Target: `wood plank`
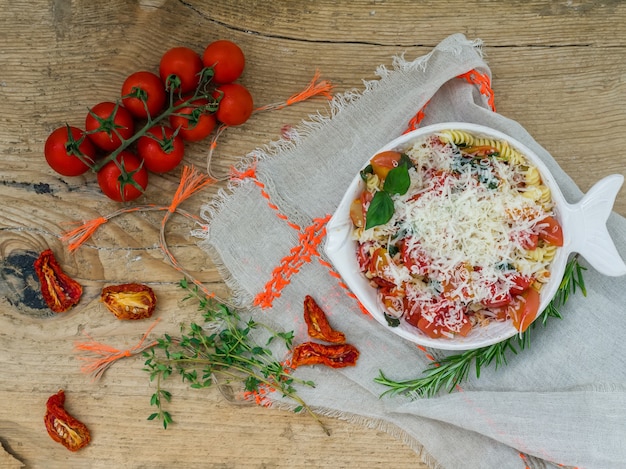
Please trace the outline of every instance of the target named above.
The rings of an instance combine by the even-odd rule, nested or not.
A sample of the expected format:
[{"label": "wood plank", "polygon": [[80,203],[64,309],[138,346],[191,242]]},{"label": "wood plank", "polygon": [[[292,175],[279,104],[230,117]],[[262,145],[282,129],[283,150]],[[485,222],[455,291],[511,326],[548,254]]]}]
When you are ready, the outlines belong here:
[{"label": "wood plank", "polygon": [[[114,0],[109,2],[20,0],[3,2],[0,30],[0,264],[0,443],[10,456],[30,467],[168,467],[176,465],[211,467],[369,467],[426,468],[412,449],[384,431],[325,417],[333,435],[327,438],[308,417],[254,406],[232,406],[215,390],[192,391],[174,378],[169,382],[176,425],[165,431],[147,419],[152,388],[138,356],[118,363],[97,383],[83,375],[72,346],[89,335],[123,349],[137,343],[148,323],[116,323],[97,298],[103,285],[139,280],[155,288],[164,314],[155,331],[177,333],[180,324],[196,316],[196,307],[181,302],[180,274],[164,261],[158,243],[161,212],[125,214],[108,221],[84,247],[69,255],[58,237],[74,223],[113,213],[120,205],[102,198],[93,175],[63,179],[47,167],[41,153],[46,137],[54,128],[67,123],[81,127],[88,108],[99,101],[116,99],[125,76],[139,69],[156,70],[160,55],[169,47],[183,44],[200,50],[213,39],[228,38],[241,44],[249,61],[242,82],[251,88],[258,105],[282,101],[305,86],[317,69],[334,84],[336,93],[363,89],[363,80],[376,79],[375,69],[382,64],[391,68],[393,56],[403,54],[408,60],[424,54],[454,31],[484,40],[484,52],[492,69],[498,112],[520,122],[554,157],[584,191],[606,174],[625,173],[624,136],[626,97],[626,4],[618,1],[599,2],[357,1],[352,2],[232,1]],[[240,128],[231,129],[220,140],[211,169],[224,176],[240,157],[280,136],[282,129],[329,107],[321,98],[277,111],[258,114]],[[31,267],[32,257],[47,247],[54,249],[66,271],[86,287],[81,306],[66,315],[53,317],[35,298],[36,286]],[[94,441],[86,450],[71,455],[47,436],[42,421],[46,398],[61,387],[68,389],[68,408],[92,428]],[[167,225],[167,240],[178,259],[206,284],[220,293],[226,292],[219,275],[188,234],[193,224],[177,215]],[[141,202],[167,206],[178,183],[178,173],[155,177]],[[208,143],[188,144],[187,163],[206,168]],[[182,204],[192,214],[225,184],[220,182]],[[626,190],[621,190],[614,209],[626,216]],[[0,467],[13,467],[12,462],[0,452]]]}]

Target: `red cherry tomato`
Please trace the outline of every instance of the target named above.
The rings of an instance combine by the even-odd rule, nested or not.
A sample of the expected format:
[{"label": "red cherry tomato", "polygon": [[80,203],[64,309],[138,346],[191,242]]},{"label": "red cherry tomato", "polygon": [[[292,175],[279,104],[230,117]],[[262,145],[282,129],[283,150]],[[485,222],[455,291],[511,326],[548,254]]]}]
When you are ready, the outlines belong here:
[{"label": "red cherry tomato", "polygon": [[204,106],[210,103],[204,99],[200,99],[195,101],[188,106],[180,109],[170,116],[170,126],[174,129],[179,129],[178,135],[187,141],[199,141],[204,139],[210,135],[216,126],[216,121],[215,114],[205,110]]},{"label": "red cherry tomato", "polygon": [[203,54],[202,60],[205,67],[212,67],[214,72],[213,81],[218,84],[232,83],[241,76],[245,66],[245,58],[243,52],[239,46],[232,42],[227,40],[218,40],[208,45]]},{"label": "red cherry tomato", "polygon": [[539,238],[543,240],[547,243],[551,245],[559,247],[563,246],[563,232],[560,224],[554,217],[548,216],[541,221],[539,225],[548,225],[543,227],[539,233]]},{"label": "red cherry tomato", "polygon": [[142,195],[148,183],[148,171],[143,167],[142,162],[137,156],[128,151],[121,151],[117,157],[103,166],[97,174],[98,183],[103,193],[108,197],[118,202],[135,200]]},{"label": "red cherry tomato", "polygon": [[230,83],[219,86],[213,94],[214,99],[219,99],[218,108],[216,112],[217,120],[228,126],[236,126],[245,123],[252,114],[254,107],[252,96],[245,86],[235,83]]},{"label": "red cherry tomato", "polygon": [[58,173],[64,176],[77,176],[86,172],[90,168],[85,162],[93,164],[95,158],[96,150],[93,144],[85,135],[84,131],[75,127],[66,126],[56,129],[50,134],[45,143],[44,150],[45,159],[51,168]]},{"label": "red cherry tomato", "polygon": [[370,161],[370,163],[375,174],[382,180],[386,178],[390,170],[397,167],[401,159],[401,153],[396,151],[384,151],[375,155]]},{"label": "red cherry tomato", "polygon": [[156,126],[149,129],[144,136],[140,137],[137,143],[137,152],[139,157],[143,160],[145,169],[157,173],[164,173],[172,170],[180,164],[184,156],[184,142],[182,138],[174,132],[171,128],[162,126]]},{"label": "red cherry tomato", "polygon": [[400,249],[400,253],[403,264],[407,267],[412,274],[417,275],[424,275],[426,274],[431,263],[427,254],[418,242],[414,242],[411,238],[404,238],[401,243]]},{"label": "red cherry tomato", "polygon": [[489,285],[489,290],[491,294],[490,298],[483,300],[482,304],[486,307],[491,308],[496,308],[505,306],[511,303],[512,299],[511,293],[509,291],[505,291],[501,289],[495,284]]},{"label": "red cherry tomato", "polygon": [[192,92],[197,88],[203,66],[202,60],[199,54],[187,47],[176,47],[165,52],[160,61],[159,72],[161,79],[165,84],[167,89],[177,90],[181,94]]},{"label": "red cherry tomato", "polygon": [[516,301],[509,306],[509,312],[514,326],[518,331],[523,332],[526,330],[535,319],[538,313],[540,304],[540,295],[538,291],[531,287],[524,291],[520,296],[516,297]]},{"label": "red cherry tomato", "polygon": [[523,233],[520,237],[520,244],[523,249],[528,250],[535,250],[538,246],[539,239],[539,235],[534,233]]},{"label": "red cherry tomato", "polygon": [[433,322],[429,322],[425,317],[420,317],[417,323],[417,327],[430,338],[437,338],[441,337],[443,328],[442,326],[438,326]]},{"label": "red cherry tomato", "polygon": [[531,277],[523,275],[518,273],[514,273],[511,278],[514,284],[510,289],[510,293],[513,295],[522,293],[530,286],[531,282]]},{"label": "red cherry tomato", "polygon": [[166,97],[165,86],[161,79],[153,73],[146,71],[139,71],[127,77],[122,86],[121,93],[123,106],[135,117],[140,118],[155,117],[163,108],[166,102]]},{"label": "red cherry tomato", "polygon": [[85,126],[89,137],[96,146],[106,151],[113,151],[121,145],[120,137],[124,139],[129,139],[134,134],[134,121],[132,115],[121,105],[111,102],[102,102],[91,108],[85,120]]}]

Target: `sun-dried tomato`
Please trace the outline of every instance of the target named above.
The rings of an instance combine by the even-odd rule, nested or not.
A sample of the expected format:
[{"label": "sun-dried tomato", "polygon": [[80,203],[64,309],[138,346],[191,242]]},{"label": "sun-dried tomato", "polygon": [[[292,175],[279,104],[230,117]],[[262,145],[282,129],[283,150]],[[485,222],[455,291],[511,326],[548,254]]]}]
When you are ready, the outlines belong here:
[{"label": "sun-dried tomato", "polygon": [[322,344],[314,342],[305,342],[294,347],[292,358],[292,366],[295,368],[302,365],[309,365],[322,364],[334,368],[342,368],[351,366],[355,366],[360,353],[356,347],[350,344]]},{"label": "sun-dried tomato", "polygon": [[310,295],[306,295],[304,302],[304,318],[308,328],[308,333],[311,338],[319,339],[333,343],[345,343],[345,336],[342,332],[334,330],[331,326],[326,315],[322,309]]},{"label": "sun-dried tomato", "polygon": [[69,414],[64,408],[65,398],[65,394],[62,389],[56,394],[50,396],[46,405],[46,413],[44,419],[45,425],[48,432],[52,439],[62,444],[71,451],[77,451],[87,445],[91,440],[90,432],[84,424]]},{"label": "sun-dried tomato", "polygon": [[152,289],[146,285],[133,283],[103,287],[101,295],[101,300],[112,313],[120,320],[137,320],[151,317],[156,306],[157,299]]},{"label": "sun-dried tomato", "polygon": [[56,259],[52,250],[49,249],[42,252],[34,264],[35,271],[40,281],[42,295],[46,303],[51,310],[57,313],[65,312],[70,308],[78,303],[82,295],[82,286],[63,272]]}]

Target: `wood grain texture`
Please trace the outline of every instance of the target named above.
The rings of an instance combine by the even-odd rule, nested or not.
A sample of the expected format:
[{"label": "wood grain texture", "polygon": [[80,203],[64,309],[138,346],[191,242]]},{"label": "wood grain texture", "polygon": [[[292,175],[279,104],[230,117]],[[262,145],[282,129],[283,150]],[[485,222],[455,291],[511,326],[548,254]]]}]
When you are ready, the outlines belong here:
[{"label": "wood grain texture", "polygon": [[[485,1],[286,1],[114,0],[107,2],[55,0],[0,0],[0,258],[0,441],[6,453],[0,453],[0,467],[52,468],[167,467],[249,468],[360,467],[426,468],[415,451],[387,433],[334,419],[323,419],[333,434],[327,438],[308,417],[251,406],[237,407],[226,402],[216,390],[194,391],[173,379],[169,385],[176,424],[164,432],[157,423],[146,421],[152,389],[139,357],[121,361],[97,383],[82,374],[72,347],[88,333],[99,340],[123,349],[133,345],[147,328],[147,323],[118,323],[97,299],[103,285],[136,281],[151,285],[159,295],[161,321],[154,332],[174,332],[195,313],[195,307],[181,303],[180,274],[166,263],[158,246],[159,212],[136,213],[111,220],[78,252],[70,255],[58,237],[73,222],[97,218],[120,207],[102,197],[92,174],[69,179],[56,175],[45,163],[41,149],[50,131],[66,123],[82,127],[87,108],[100,101],[116,99],[125,76],[139,69],[156,70],[160,55],[171,46],[184,45],[200,51],[210,42],[223,37],[239,43],[247,56],[247,67],[241,81],[252,90],[257,105],[280,102],[306,85],[317,69],[335,85],[335,92],[363,89],[363,80],[374,80],[378,65],[392,66],[392,56],[403,54],[410,59],[424,54],[449,34],[459,32],[484,41],[484,52],[492,70],[498,112],[521,123],[556,159],[584,192],[603,175],[625,173],[626,71],[626,4],[619,1]],[[223,176],[244,154],[280,136],[282,129],[328,107],[322,98],[281,110],[256,115],[242,127],[231,129],[220,141],[211,170]],[[80,305],[65,315],[52,316],[41,302],[32,270],[32,257],[48,247],[54,250],[62,266],[86,288]],[[68,409],[93,429],[93,443],[75,455],[49,439],[42,422],[47,397],[61,388],[67,391]],[[219,275],[187,234],[193,225],[186,218],[174,216],[167,228],[168,243],[181,262],[212,289],[225,291]],[[178,184],[178,173],[154,177],[141,202],[167,206]],[[187,162],[204,169],[209,145],[204,142],[188,145]],[[193,213],[223,185],[218,184],[185,202],[183,208]],[[620,191],[614,210],[626,216],[626,191]]]}]

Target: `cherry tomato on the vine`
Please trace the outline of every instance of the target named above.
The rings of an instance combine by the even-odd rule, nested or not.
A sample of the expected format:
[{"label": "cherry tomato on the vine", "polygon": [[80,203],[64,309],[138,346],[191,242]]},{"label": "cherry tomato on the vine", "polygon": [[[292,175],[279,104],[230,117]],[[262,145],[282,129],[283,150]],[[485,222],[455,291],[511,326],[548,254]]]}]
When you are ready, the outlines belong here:
[{"label": "cherry tomato on the vine", "polygon": [[141,160],[135,155],[128,151],[121,151],[117,157],[103,166],[97,174],[98,183],[103,193],[108,197],[118,202],[135,200],[142,195],[148,183],[148,173]]},{"label": "cherry tomato on the vine", "polygon": [[77,176],[82,174],[89,170],[89,164],[93,164],[95,158],[96,150],[93,144],[85,135],[84,131],[75,127],[65,126],[54,130],[48,137],[45,143],[44,150],[45,159],[51,168],[58,173],[64,176]]},{"label": "cherry tomato on the vine", "polygon": [[145,169],[157,173],[164,173],[172,170],[178,166],[183,159],[184,155],[184,142],[182,138],[174,132],[171,128],[162,126],[156,126],[149,129],[145,135],[139,138],[137,145],[137,152],[139,157],[143,160]]},{"label": "cherry tomato on the vine", "polygon": [[160,78],[153,73],[146,71],[138,71],[128,76],[124,82],[121,89],[122,103],[127,110],[135,117],[140,118],[155,117],[163,108],[166,102],[167,97],[164,84]]},{"label": "cherry tomato on the vine", "polygon": [[219,86],[213,93],[213,97],[219,100],[218,108],[216,112],[217,120],[228,126],[236,126],[245,123],[252,114],[254,107],[252,95],[243,85],[236,83],[230,83]]},{"label": "cherry tomato on the vine", "polygon": [[85,122],[85,126],[89,137],[96,146],[106,151],[113,151],[121,145],[121,138],[128,139],[133,136],[134,130],[134,121],[130,112],[121,105],[111,102],[102,102],[92,107],[87,116]]},{"label": "cherry tomato on the vine", "polygon": [[205,67],[212,67],[214,72],[213,81],[218,84],[232,83],[241,76],[245,66],[245,57],[240,47],[236,44],[227,40],[218,40],[208,45],[203,53],[202,60]]},{"label": "cherry tomato on the vine", "polygon": [[178,129],[178,135],[187,141],[200,141],[209,136],[216,126],[216,119],[215,114],[205,110],[204,107],[210,103],[205,99],[198,99],[189,105],[178,110],[170,116],[170,126],[174,129]]},{"label": "cherry tomato on the vine", "polygon": [[181,94],[189,93],[195,90],[198,85],[200,77],[199,75],[203,68],[203,64],[200,55],[191,49],[186,47],[176,47],[165,52],[161,59],[159,69],[159,74],[167,89],[172,89],[177,91]]}]

